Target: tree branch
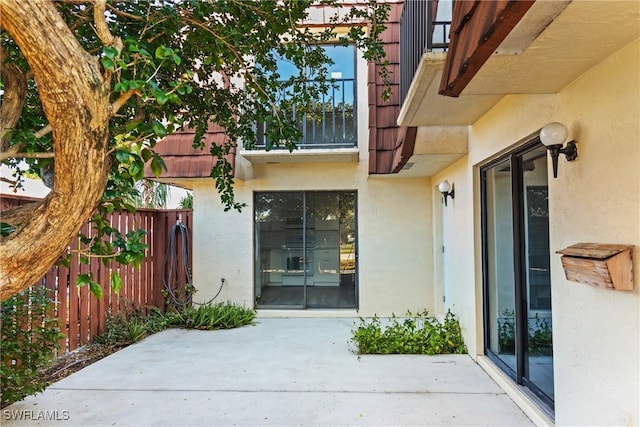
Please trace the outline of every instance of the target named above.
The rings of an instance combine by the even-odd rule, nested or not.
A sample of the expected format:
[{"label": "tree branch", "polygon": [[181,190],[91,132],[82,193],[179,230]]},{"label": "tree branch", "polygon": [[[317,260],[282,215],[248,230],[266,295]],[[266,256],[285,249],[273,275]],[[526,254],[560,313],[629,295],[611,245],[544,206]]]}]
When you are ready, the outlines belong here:
[{"label": "tree branch", "polygon": [[136,90],[133,89],[126,92],[119,97],[116,101],[112,103],[112,115],[115,115],[120,108],[125,105],[130,98],[134,95],[140,95],[140,91]]},{"label": "tree branch", "polygon": [[42,159],[47,158],[54,158],[54,152],[20,152],[25,148],[24,144],[17,144],[10,147],[6,150],[0,152],[0,161],[2,161],[13,158],[38,158]]},{"label": "tree branch", "polygon": [[34,134],[35,137],[39,139],[48,134],[52,131],[52,129],[50,124],[48,124]]},{"label": "tree branch", "polygon": [[7,183],[11,185],[15,185],[19,182],[17,180],[13,180],[3,177],[0,176],[0,181],[3,182]]},{"label": "tree branch", "polygon": [[20,117],[26,100],[27,88],[27,76],[17,65],[10,63],[4,63],[7,55],[4,49],[0,46],[0,76],[4,84],[4,93],[2,97],[2,104],[0,107],[0,151],[4,152],[9,148],[12,135],[11,130],[14,128]]},{"label": "tree branch", "polygon": [[113,47],[117,49],[118,53],[122,50],[123,46],[122,40],[118,37],[114,37],[111,33],[106,21],[105,15],[106,9],[106,0],[95,0],[94,9],[94,20],[96,33],[104,45]]},{"label": "tree branch", "polygon": [[2,222],[9,224],[17,228],[22,225],[28,222],[28,221],[34,213],[34,212],[40,205],[43,201],[38,201],[29,203],[5,210],[2,213]]},{"label": "tree branch", "polygon": [[130,14],[122,11],[110,4],[106,4],[106,6],[110,11],[119,16],[122,17],[137,21],[145,21],[142,17],[135,15]]},{"label": "tree branch", "polygon": [[[53,189],[43,201],[34,205],[30,214],[15,222],[22,226],[1,241],[0,248],[0,300],[4,300],[36,282],[64,252],[69,240],[92,215],[104,192],[112,162],[105,156],[108,149],[109,120],[111,116],[110,85],[102,75],[99,59],[87,53],[64,21],[54,2],[46,1],[1,0],[0,7],[3,27],[16,43],[33,72],[43,110],[52,129],[55,183]],[[3,221],[16,219],[16,215],[3,212]]]}]

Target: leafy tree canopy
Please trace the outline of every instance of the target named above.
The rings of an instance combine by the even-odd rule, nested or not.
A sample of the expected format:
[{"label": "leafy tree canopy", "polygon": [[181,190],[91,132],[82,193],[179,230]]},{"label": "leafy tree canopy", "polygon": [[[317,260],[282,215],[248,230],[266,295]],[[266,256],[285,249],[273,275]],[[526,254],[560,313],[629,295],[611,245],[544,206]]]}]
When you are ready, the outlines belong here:
[{"label": "leafy tree canopy", "polygon": [[[135,209],[130,203],[136,192],[136,182],[143,178],[145,163],[158,176],[166,165],[154,147],[164,136],[188,126],[196,130],[193,147],[204,148],[203,134],[213,122],[225,129],[226,139],[223,145],[211,147],[211,154],[218,157],[212,173],[226,209],[242,208],[233,198],[233,175],[225,156],[240,141],[250,148],[256,139],[255,122],[265,121],[268,141],[293,149],[300,132],[279,106],[275,96],[285,89],[293,95],[286,101],[298,111],[309,111],[318,95],[332,84],[325,76],[329,59],[318,44],[325,42],[356,43],[368,61],[384,62],[384,52],[378,37],[383,30],[389,6],[372,0],[342,13],[321,28],[304,26],[311,7],[320,7],[336,11],[334,1],[288,0],[161,0],[145,1],[113,0],[72,0],[48,1],[0,0],[0,47],[2,102],[0,112],[1,160],[16,171],[13,177],[1,177],[19,187],[23,173],[38,174],[53,190],[43,202],[2,213],[0,292],[2,301],[35,281],[65,252],[67,243],[90,217],[95,224],[93,236],[84,236],[88,256],[112,257],[123,263],[138,262],[143,253],[139,245],[114,245],[121,237],[101,218],[110,211]],[[300,72],[284,79],[277,72],[277,59],[286,57]],[[336,36],[336,26],[348,26],[347,36]],[[315,85],[305,84],[312,77]]]}]

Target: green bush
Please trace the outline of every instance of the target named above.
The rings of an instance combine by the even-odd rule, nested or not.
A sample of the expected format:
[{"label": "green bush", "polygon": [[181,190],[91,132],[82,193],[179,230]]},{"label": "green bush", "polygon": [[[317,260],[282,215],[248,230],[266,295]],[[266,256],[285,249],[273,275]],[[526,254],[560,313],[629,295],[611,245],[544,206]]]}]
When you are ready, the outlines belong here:
[{"label": "green bush", "polygon": [[57,320],[47,315],[54,310],[54,303],[47,295],[46,289],[40,288],[33,288],[22,292],[2,302],[0,313],[1,347],[0,384],[2,407],[21,399],[25,396],[42,391],[45,387],[46,383],[40,372],[55,355],[55,351],[59,348],[59,339],[65,336],[58,329]]},{"label": "green bush", "polygon": [[202,329],[206,330],[234,328],[251,324],[255,316],[255,311],[242,306],[227,302],[228,303],[208,304],[192,307],[188,306],[180,309],[172,309],[166,313],[155,311],[147,317],[139,309],[131,309],[127,313],[108,318],[106,324],[106,332],[94,340],[97,344],[106,345],[122,346],[134,343],[151,334],[156,333],[168,328]]},{"label": "green bush", "polygon": [[180,310],[171,311],[164,315],[166,320],[167,327],[177,327],[191,329],[201,329],[205,330],[222,329],[229,329],[251,324],[255,317],[255,311],[239,305],[227,302],[213,305],[202,305],[195,307],[185,307]]},{"label": "green bush", "polygon": [[108,315],[105,324],[105,332],[94,338],[94,343],[101,345],[120,346],[125,346],[137,342],[149,334],[157,331],[152,332],[148,326],[149,319],[139,310],[135,310],[127,313],[120,313],[116,315]]},{"label": "green bush", "polygon": [[427,310],[415,315],[408,312],[406,317],[402,319],[392,316],[389,325],[383,328],[380,319],[376,316],[369,320],[361,318],[360,324],[352,333],[351,341],[357,345],[359,354],[462,354],[466,353],[466,347],[463,341],[460,325],[455,315],[449,311],[447,311],[443,324],[433,317],[429,317]]}]

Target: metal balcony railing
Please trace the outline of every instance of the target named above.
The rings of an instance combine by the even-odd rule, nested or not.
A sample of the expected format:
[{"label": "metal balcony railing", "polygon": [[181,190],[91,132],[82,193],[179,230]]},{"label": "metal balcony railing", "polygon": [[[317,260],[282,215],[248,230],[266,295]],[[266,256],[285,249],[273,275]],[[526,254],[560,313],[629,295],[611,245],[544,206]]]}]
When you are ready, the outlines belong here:
[{"label": "metal balcony railing", "polygon": [[[311,111],[300,113],[294,109],[283,107],[280,111],[295,121],[302,135],[296,143],[298,149],[343,148],[355,147],[357,143],[357,122],[356,93],[355,79],[331,79],[329,92],[321,96],[314,104]],[[259,122],[257,126],[257,149],[265,149],[267,145],[266,135],[268,130],[265,123]],[[287,93],[283,92],[279,97],[281,104],[286,106]]]},{"label": "metal balcony railing", "polygon": [[[451,24],[450,20],[435,20],[439,16],[446,16],[450,18],[452,1],[437,1],[440,12],[433,11],[433,0],[413,0],[404,3],[400,27],[400,102],[403,103],[424,52],[444,52],[448,49],[449,33]],[[447,13],[441,13],[448,7]]]}]

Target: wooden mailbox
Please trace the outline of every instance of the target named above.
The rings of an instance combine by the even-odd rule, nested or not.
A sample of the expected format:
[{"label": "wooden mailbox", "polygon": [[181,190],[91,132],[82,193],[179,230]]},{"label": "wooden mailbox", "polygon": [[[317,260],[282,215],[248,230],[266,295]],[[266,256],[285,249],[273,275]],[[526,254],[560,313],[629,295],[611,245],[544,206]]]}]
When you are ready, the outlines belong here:
[{"label": "wooden mailbox", "polygon": [[555,252],[563,255],[561,259],[567,280],[588,284],[609,289],[622,290],[633,290],[633,266],[632,257],[633,245],[586,243],[579,243]]}]

